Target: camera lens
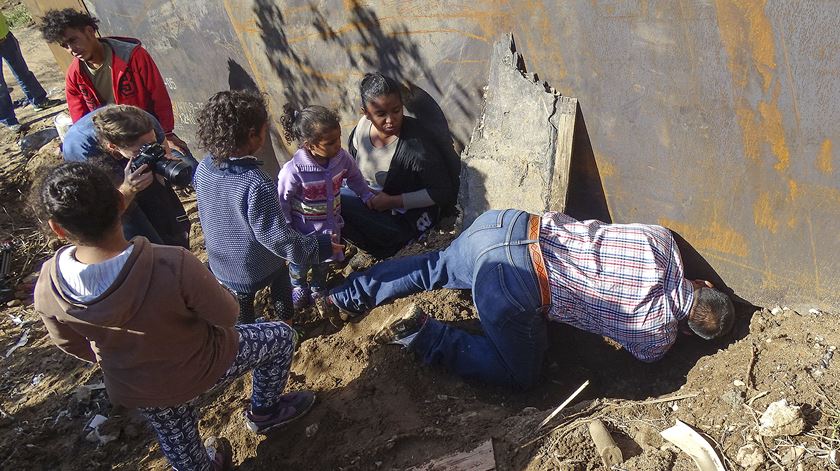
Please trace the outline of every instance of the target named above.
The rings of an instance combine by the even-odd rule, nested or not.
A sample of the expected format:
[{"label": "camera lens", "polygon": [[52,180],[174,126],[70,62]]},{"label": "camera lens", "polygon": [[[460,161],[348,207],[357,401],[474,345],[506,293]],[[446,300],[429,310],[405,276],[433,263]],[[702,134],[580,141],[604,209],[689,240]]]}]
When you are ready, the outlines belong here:
[{"label": "camera lens", "polygon": [[157,162],[156,172],[162,175],[172,184],[177,187],[184,187],[188,185],[192,182],[193,173],[192,168],[189,164],[180,161],[168,160],[164,159]]}]

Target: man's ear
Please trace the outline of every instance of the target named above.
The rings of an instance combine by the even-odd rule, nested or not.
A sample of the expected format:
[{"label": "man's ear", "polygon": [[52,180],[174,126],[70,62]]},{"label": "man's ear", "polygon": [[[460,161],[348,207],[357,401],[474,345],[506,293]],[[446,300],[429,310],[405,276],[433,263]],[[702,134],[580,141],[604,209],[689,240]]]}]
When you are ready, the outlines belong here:
[{"label": "man's ear", "polygon": [[66,240],[67,238],[65,229],[53,219],[49,219],[48,224],[51,230],[59,239]]}]

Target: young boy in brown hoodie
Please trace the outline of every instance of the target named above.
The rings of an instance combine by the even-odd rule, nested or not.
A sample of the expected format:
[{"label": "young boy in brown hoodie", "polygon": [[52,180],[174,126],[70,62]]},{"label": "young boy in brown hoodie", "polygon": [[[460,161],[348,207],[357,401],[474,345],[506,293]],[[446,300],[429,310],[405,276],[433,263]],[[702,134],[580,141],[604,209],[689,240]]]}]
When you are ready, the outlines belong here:
[{"label": "young boy in brown hoodie", "polygon": [[303,416],[313,406],[316,397],[310,390],[284,394],[297,335],[285,322],[235,325],[240,306],[196,257],[184,248],[151,244],[143,236],[125,240],[119,218],[125,207],[124,199],[103,171],[87,163],[70,162],[58,166],[48,173],[37,193],[37,204],[50,229],[60,238],[71,242],[44,264],[35,289],[35,306],[55,344],[69,355],[101,365],[110,402],[139,409],[157,432],[161,450],[176,470],[227,469],[232,463],[228,440],[210,438],[203,448],[198,432],[195,400],[208,390],[221,387],[250,370],[254,370],[251,405],[245,415],[248,428],[260,434]]}]

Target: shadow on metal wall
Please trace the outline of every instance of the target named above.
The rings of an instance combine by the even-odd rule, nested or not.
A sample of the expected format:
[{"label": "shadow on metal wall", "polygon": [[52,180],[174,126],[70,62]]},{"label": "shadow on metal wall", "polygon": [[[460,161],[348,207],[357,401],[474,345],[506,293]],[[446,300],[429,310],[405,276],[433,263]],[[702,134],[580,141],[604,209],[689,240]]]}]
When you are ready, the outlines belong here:
[{"label": "shadow on metal wall", "polygon": [[581,107],[578,105],[576,115],[569,175],[569,185],[567,191],[565,213],[579,220],[596,219],[608,223],[612,222],[600,173],[598,167]]}]

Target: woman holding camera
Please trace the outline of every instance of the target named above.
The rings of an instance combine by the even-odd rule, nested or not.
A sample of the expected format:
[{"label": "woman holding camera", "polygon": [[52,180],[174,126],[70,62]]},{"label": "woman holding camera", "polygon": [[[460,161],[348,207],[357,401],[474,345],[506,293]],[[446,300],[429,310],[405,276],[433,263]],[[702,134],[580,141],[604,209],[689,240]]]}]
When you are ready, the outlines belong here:
[{"label": "woman holding camera", "polygon": [[[111,175],[127,202],[127,208],[122,218],[123,233],[127,239],[142,235],[153,243],[189,247],[190,223],[182,204],[172,188],[173,182],[147,164],[132,168],[131,160],[140,156],[142,147],[157,153],[162,148],[167,160],[181,160],[193,169],[197,164],[191,156],[173,157],[164,139],[164,135],[159,123],[148,113],[136,107],[127,105],[109,105],[87,114],[69,129],[62,146],[65,161],[87,161],[101,166]],[[183,174],[192,173],[191,169],[181,169]],[[141,161],[149,161],[149,157],[141,157]],[[189,179],[185,178],[181,183],[188,183]]]}]

